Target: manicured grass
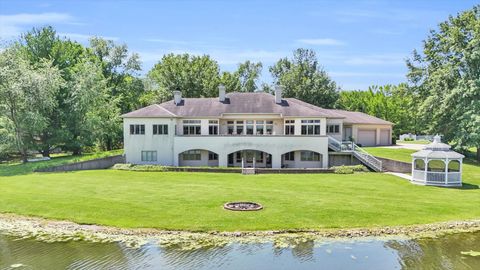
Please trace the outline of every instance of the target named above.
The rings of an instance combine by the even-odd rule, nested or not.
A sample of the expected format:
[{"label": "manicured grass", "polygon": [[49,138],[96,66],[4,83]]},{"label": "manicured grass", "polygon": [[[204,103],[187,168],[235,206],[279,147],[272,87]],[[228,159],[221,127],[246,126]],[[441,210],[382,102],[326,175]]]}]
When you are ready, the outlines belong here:
[{"label": "manicured grass", "polygon": [[375,147],[363,147],[363,149],[367,151],[369,153],[375,156],[391,159],[406,162],[411,162],[412,160],[411,154],[417,152],[418,150],[407,149],[401,148],[376,147]]},{"label": "manicured grass", "polygon": [[[418,151],[417,150],[393,148],[379,147],[365,147],[364,149],[371,154],[375,156],[406,162],[412,162],[411,154]],[[464,183],[475,182],[480,182],[480,163],[470,158],[465,158],[463,164],[463,168],[462,179]]]},{"label": "manicured grass", "polygon": [[[243,230],[304,229],[369,227],[373,226],[414,224],[480,218],[480,178],[470,179],[468,185],[461,189],[418,186],[394,176],[377,173],[361,173],[346,175],[328,174],[262,175],[246,176],[238,174],[168,172],[139,172],[106,170],[64,173],[34,173],[22,175],[0,177],[0,212],[70,220],[81,223],[90,223],[124,227],[149,227],[178,230],[224,230],[228,231]],[[264,205],[264,209],[257,212],[233,212],[224,210],[222,206],[226,201],[256,201]]]},{"label": "manicured grass", "polygon": [[87,153],[80,155],[54,154],[50,155],[52,156],[51,160],[46,161],[30,162],[23,164],[22,162],[18,161],[3,163],[0,164],[0,176],[8,176],[24,174],[30,173],[39,168],[49,167],[66,164],[77,162],[90,160],[98,158],[106,157],[110,156],[123,154],[123,149],[119,150],[115,150],[93,153]]}]

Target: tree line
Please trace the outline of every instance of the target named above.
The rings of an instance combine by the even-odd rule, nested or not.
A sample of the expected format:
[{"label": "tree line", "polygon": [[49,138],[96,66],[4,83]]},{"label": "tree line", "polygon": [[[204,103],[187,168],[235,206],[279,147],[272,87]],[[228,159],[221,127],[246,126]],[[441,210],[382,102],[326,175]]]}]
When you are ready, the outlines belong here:
[{"label": "tree line", "polygon": [[424,43],[422,53],[414,51],[411,58],[406,63],[409,70],[406,82],[398,85],[372,86],[366,91],[342,91],[322,67],[314,51],[300,48],[294,51],[291,57],[282,58],[268,68],[273,80],[271,84],[259,82],[264,64],[248,61],[239,64],[234,72],[221,71],[217,62],[208,55],[165,54],[145,76],[141,76],[141,64],[139,55],[129,51],[127,45],[96,37],[91,39],[88,46],[58,36],[52,27],[35,28],[9,44],[0,53],[0,158],[19,153],[24,161],[32,151],[37,151],[48,157],[55,148],[76,154],[95,149],[111,150],[122,146],[122,127],[120,115],[147,105],[171,100],[173,90],[181,90],[184,97],[217,97],[219,84],[224,84],[228,92],[251,92],[259,90],[271,92],[275,84],[284,85],[284,96],[297,98],[321,107],[345,109],[364,112],[394,122],[394,136],[407,132],[418,133],[439,133],[460,150],[477,146],[477,155],[480,160],[480,35],[479,5],[471,9],[449,18],[429,34]]}]

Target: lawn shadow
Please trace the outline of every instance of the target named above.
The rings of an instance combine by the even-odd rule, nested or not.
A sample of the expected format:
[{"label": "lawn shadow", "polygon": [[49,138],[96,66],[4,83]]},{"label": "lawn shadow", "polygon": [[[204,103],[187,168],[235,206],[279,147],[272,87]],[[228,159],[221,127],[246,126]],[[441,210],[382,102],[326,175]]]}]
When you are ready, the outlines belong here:
[{"label": "lawn shadow", "polygon": [[464,182],[461,187],[453,187],[456,189],[466,190],[470,190],[479,189],[480,187],[478,185],[474,184],[466,183]]}]

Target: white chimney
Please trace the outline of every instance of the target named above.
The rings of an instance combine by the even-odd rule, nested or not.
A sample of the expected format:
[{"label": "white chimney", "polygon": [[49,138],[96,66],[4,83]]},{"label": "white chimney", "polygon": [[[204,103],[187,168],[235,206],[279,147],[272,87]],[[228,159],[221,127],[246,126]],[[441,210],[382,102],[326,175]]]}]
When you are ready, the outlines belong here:
[{"label": "white chimney", "polygon": [[218,87],[219,91],[219,100],[220,102],[224,102],[225,100],[225,96],[226,90],[224,85],[220,84]]},{"label": "white chimney", "polygon": [[181,103],[182,99],[181,91],[173,91],[174,99],[174,103],[177,105]]},{"label": "white chimney", "polygon": [[274,92],[275,94],[275,101],[277,104],[281,104],[282,102],[282,91],[283,87],[279,85],[276,85],[275,88]]}]

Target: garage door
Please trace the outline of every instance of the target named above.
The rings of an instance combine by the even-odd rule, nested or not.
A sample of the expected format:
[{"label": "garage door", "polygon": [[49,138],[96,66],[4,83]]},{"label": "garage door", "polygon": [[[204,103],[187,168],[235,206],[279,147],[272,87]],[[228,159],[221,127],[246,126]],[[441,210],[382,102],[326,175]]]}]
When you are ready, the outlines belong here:
[{"label": "garage door", "polygon": [[380,133],[380,145],[389,145],[391,144],[390,135],[390,130],[386,129],[387,130],[381,130]]},{"label": "garage door", "polygon": [[357,143],[362,145],[363,146],[375,146],[376,144],[376,130],[370,130],[360,129],[358,130]]}]

